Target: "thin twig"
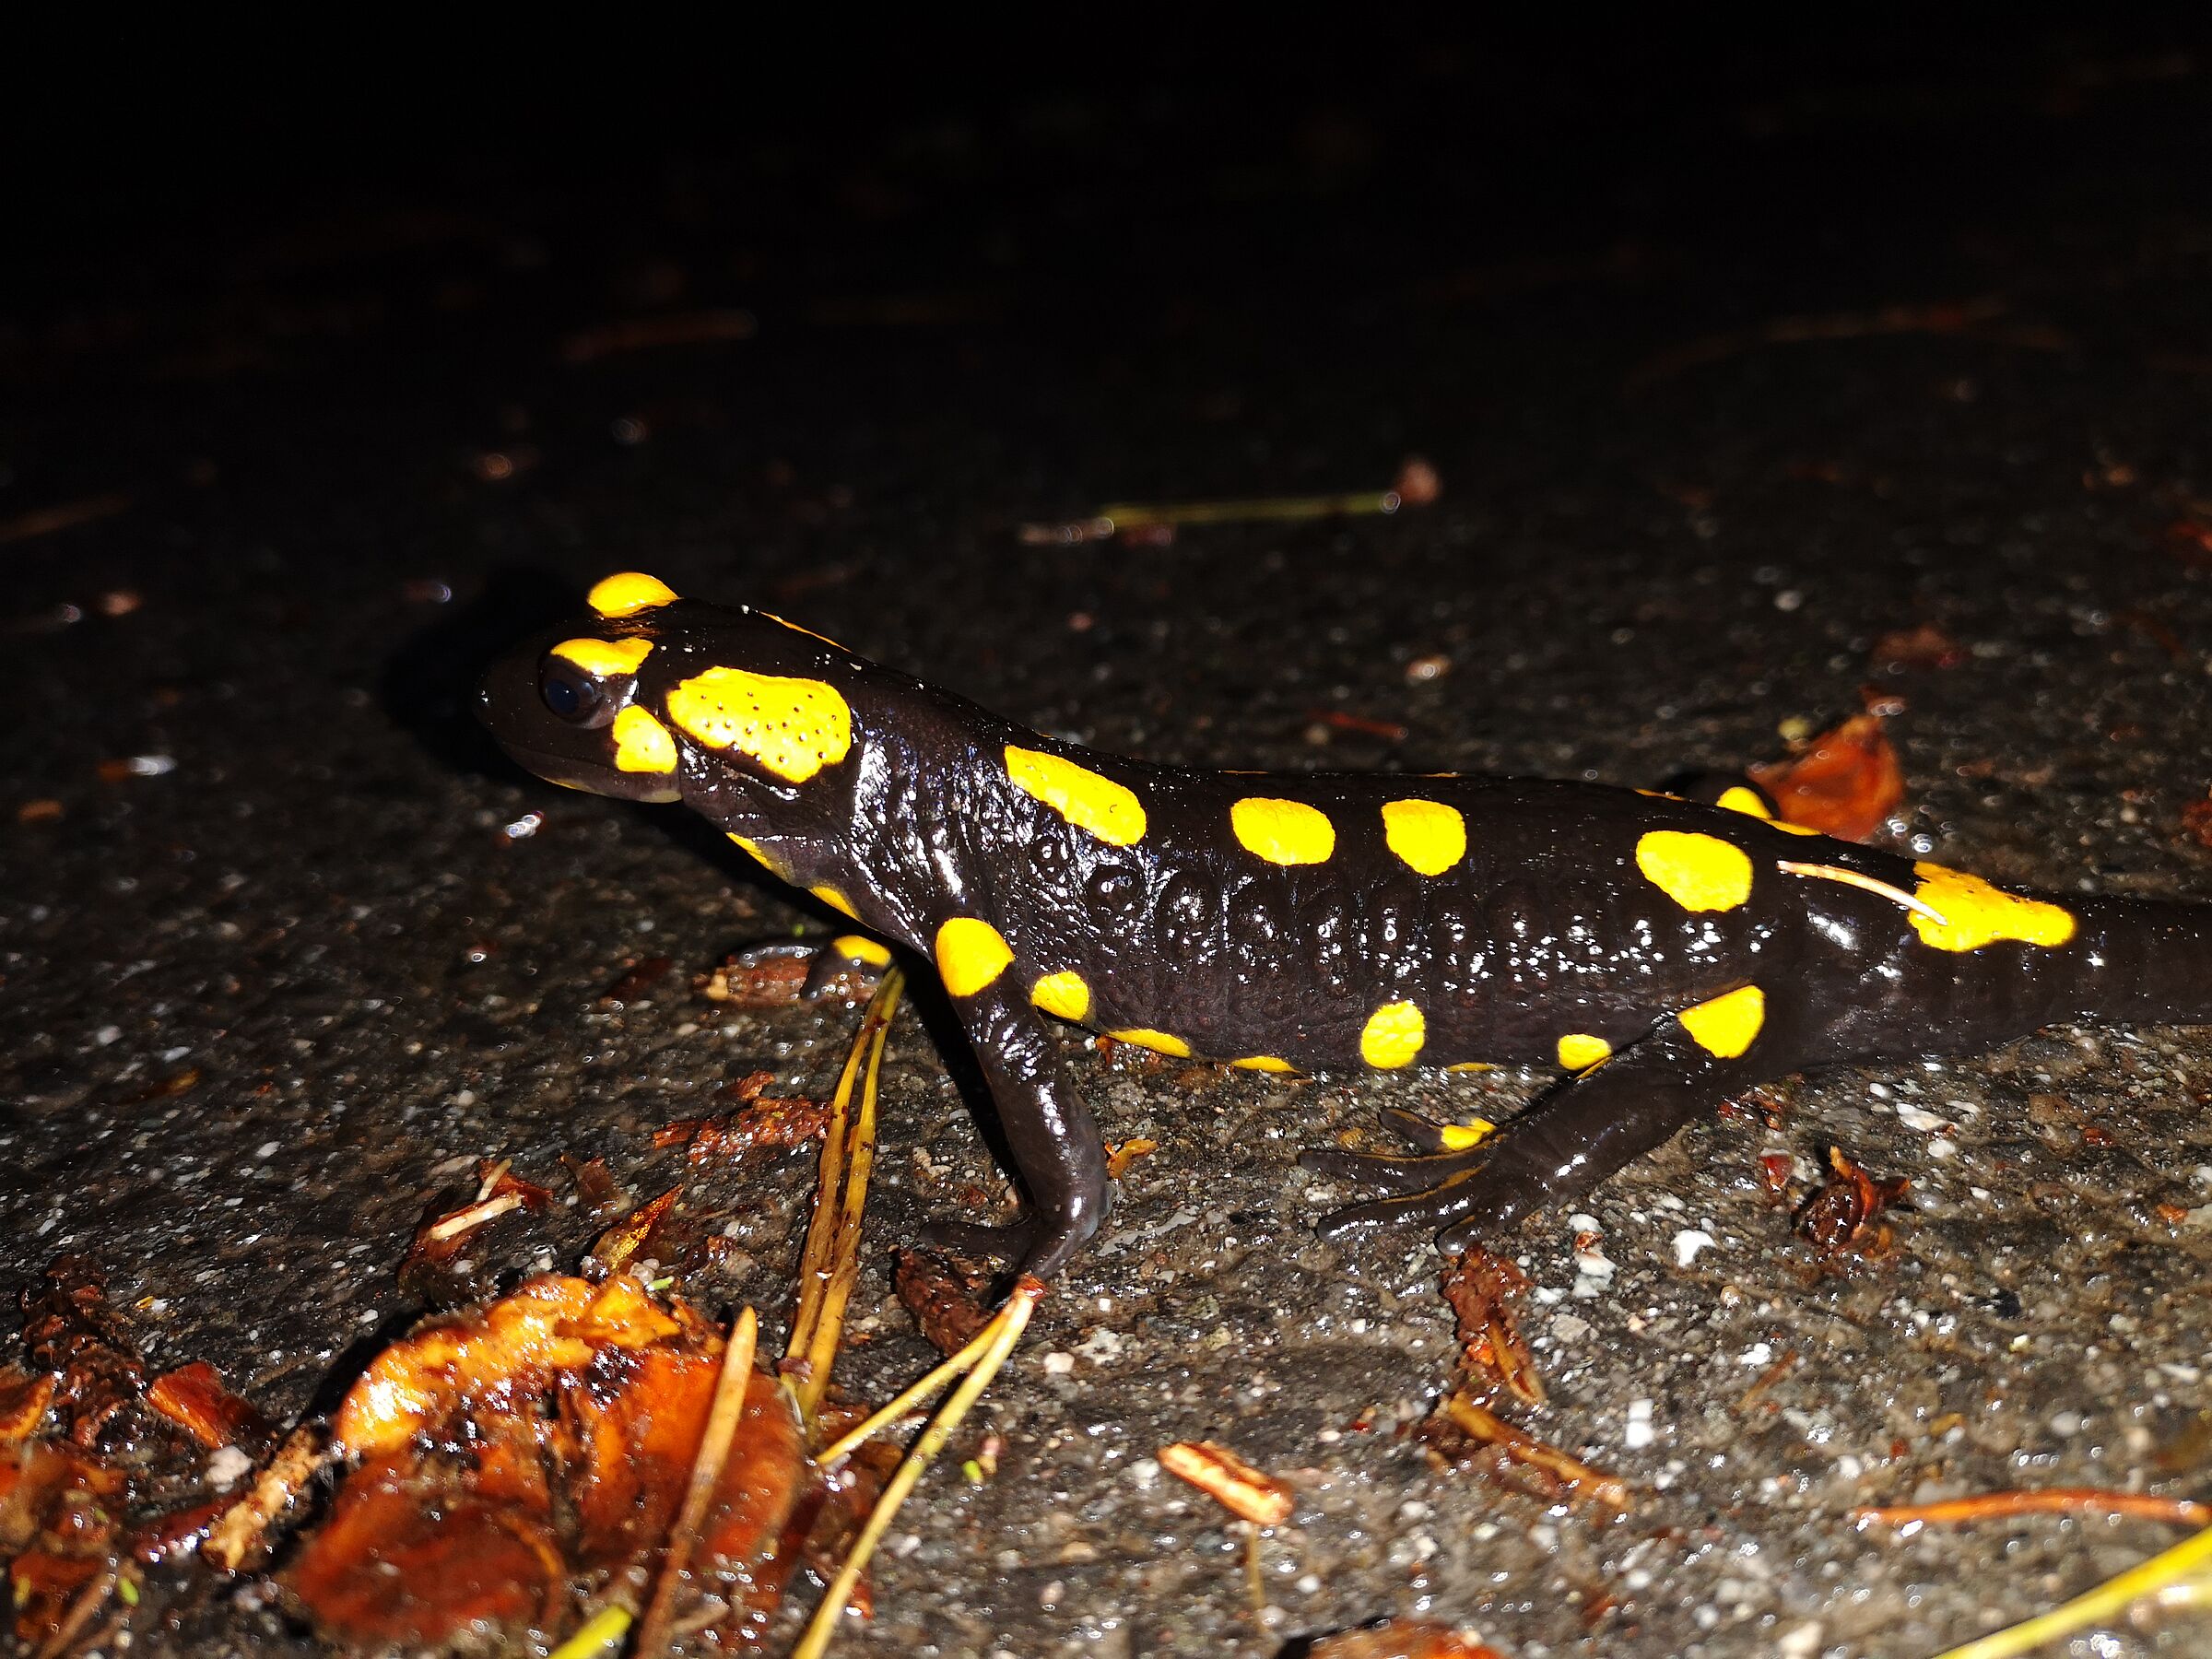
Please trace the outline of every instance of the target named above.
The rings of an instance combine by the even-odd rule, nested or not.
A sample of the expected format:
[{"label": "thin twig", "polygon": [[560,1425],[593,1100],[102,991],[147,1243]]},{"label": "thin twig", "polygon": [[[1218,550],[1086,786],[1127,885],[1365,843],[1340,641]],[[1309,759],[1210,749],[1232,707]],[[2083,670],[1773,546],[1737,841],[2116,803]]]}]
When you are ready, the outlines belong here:
[{"label": "thin twig", "polygon": [[1876,1524],[1897,1527],[1972,1522],[2046,1513],[2086,1513],[2153,1520],[2199,1527],[2212,1525],[2212,1505],[2193,1500],[2091,1488],[2066,1487],[1994,1492],[1917,1505],[1866,1507],[1853,1510],[1851,1519],[1859,1525]]},{"label": "thin twig", "polygon": [[1777,862],[1777,868],[1783,873],[1800,877],[1828,879],[1875,894],[1926,918],[1938,926],[1948,926],[1947,919],[1924,900],[1876,877],[1836,865],[1783,860]]},{"label": "thin twig", "polygon": [[667,1650],[676,1590],[686,1577],[712,1497],[742,1417],[752,1375],[758,1327],[755,1312],[748,1305],[738,1313],[729,1335],[712,1404],[677,1518],[671,1529],[653,1594],[639,1630],[632,1659],[656,1659]]},{"label": "thin twig", "polygon": [[1041,1281],[1024,1275],[986,1331],[993,1333],[991,1343],[974,1369],[944,1404],[890,1478],[793,1653],[792,1659],[822,1659],[861,1574],[907,1496],[1011,1354],[1046,1288]]}]

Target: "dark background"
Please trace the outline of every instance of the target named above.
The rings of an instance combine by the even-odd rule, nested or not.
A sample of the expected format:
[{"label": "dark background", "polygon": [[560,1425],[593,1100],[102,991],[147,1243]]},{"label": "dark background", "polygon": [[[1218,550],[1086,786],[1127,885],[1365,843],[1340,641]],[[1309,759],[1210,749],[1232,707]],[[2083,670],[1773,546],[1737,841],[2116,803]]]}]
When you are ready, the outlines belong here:
[{"label": "dark background", "polygon": [[[420,1311],[392,1277],[416,1220],[481,1155],[557,1182],[559,1154],[601,1155],[640,1196],[675,1179],[650,1133],[759,1066],[795,1091],[832,1074],[852,1020],[841,1010],[732,1018],[687,989],[724,949],[824,922],[681,818],[563,794],[523,778],[473,732],[464,704],[482,662],[610,569],[650,569],[682,592],[758,602],[1039,725],[1124,751],[1213,765],[1468,768],[1651,783],[1687,765],[1738,768],[1883,693],[1910,788],[1888,840],[2017,883],[2175,894],[2212,889],[2188,810],[2210,783],[2212,124],[2202,30],[2167,20],[1446,34],[1378,13],[1301,26],[1197,13],[1083,19],[1093,34],[876,35],[855,22],[722,39],[612,18],[567,44],[448,31],[111,39],[20,53],[0,305],[0,614],[14,694],[0,861],[0,1291],[66,1249],[98,1260],[158,1367],[206,1357],[275,1418],[301,1412]],[[1066,1375],[1018,1366],[993,1394],[1010,1451],[993,1484],[918,1499],[877,1581],[880,1651],[1218,1653],[1418,1608],[1477,1623],[1512,1653],[1932,1652],[2147,1554],[2144,1535],[2023,1528],[1997,1572],[1990,1537],[1856,1534],[1850,1503],[2024,1482],[2201,1481],[2202,1245],[2158,1207],[2195,1208],[2207,1051],[2177,1033],[2057,1034],[1934,1073],[1910,1065],[1783,1086],[1758,1121],[1700,1127],[1594,1204],[1619,1278],[1584,1297],[1561,1226],[1524,1241],[1551,1312],[1533,1321],[1555,1402],[1531,1430],[1622,1472],[1645,1501],[1610,1528],[1433,1468],[1384,1426],[1426,1411],[1451,1339],[1418,1238],[1322,1247],[1306,1229],[1333,1198],[1291,1156],[1396,1102],[1496,1116],[1540,1078],[1316,1082],[1090,1067],[1110,1135],[1161,1141],[1041,1322],[1038,1348],[1085,1355]],[[896,1038],[875,1227],[884,1250],[1000,1182],[929,1030]],[[1168,546],[1025,547],[1016,528],[1134,501],[1382,488],[1413,453],[1436,465],[1442,500],[1388,518],[1185,530]],[[1239,1538],[1131,1469],[1165,1441],[1217,1435],[1300,1480],[1297,1539],[1270,1547],[1271,1625],[1244,1611]],[[1840,1277],[1808,1265],[1756,1171],[1774,1153],[1808,1182],[1831,1143],[1915,1183],[1899,1254]],[[781,1317],[807,1167],[793,1159],[718,1188],[740,1250],[691,1289]],[[253,1593],[189,1592],[178,1651],[282,1651],[299,1631]],[[851,1387],[881,1395],[925,1358],[874,1267]],[[571,1264],[593,1230],[561,1211],[486,1270]],[[1877,641],[1926,623],[1959,647],[1952,666],[1898,666]],[[1762,1406],[1739,1406],[1760,1350],[1801,1358]],[[675,964],[650,999],[601,1000],[641,958]],[[608,328],[673,325],[678,344],[605,351]],[[1627,1402],[1656,1399],[1657,1441],[1624,1443]],[[1723,1242],[1685,1271],[1671,1240],[1695,1223]],[[702,340],[697,319],[744,312],[751,338]]]}]

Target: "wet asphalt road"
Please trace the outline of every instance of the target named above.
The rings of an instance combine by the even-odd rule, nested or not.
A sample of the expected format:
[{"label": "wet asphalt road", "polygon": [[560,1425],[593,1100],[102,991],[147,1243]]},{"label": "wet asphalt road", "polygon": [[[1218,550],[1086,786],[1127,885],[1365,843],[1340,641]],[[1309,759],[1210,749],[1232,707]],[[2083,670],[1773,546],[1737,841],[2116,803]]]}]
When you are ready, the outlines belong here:
[{"label": "wet asphalt road", "polygon": [[[415,1313],[394,1271],[423,1209],[486,1155],[561,1188],[561,1155],[599,1156],[641,1196],[675,1178],[651,1133],[758,1068],[794,1093],[827,1088],[854,1016],[840,1008],[735,1016],[688,988],[728,948],[827,924],[682,815],[568,794],[518,775],[464,718],[477,665],[610,569],[646,568],[683,592],[755,601],[1034,724],[1110,748],[1204,765],[1488,770],[1640,783],[1777,755],[1784,721],[1829,722],[1883,689],[1911,790],[1895,839],[2009,883],[2168,895],[2212,890],[2212,857],[2182,819],[2212,782],[2212,118],[2201,63],[2138,41],[2021,49],[1989,65],[1712,69],[1692,96],[1638,102],[1440,58],[1415,76],[1226,96],[1199,78],[923,100],[850,126],[764,124],[740,142],[497,165],[459,139],[309,199],[247,193],[45,243],[0,337],[0,604],[16,692],[0,879],[0,1293],[66,1251],[96,1259],[157,1367],[206,1358],[274,1418],[303,1412]],[[1389,1612],[1465,1620],[1511,1654],[1924,1654],[2053,1603],[2172,1541],[2149,1523],[2029,1521],[1897,1538],[1851,1528],[1852,1505],[2031,1484],[2205,1490],[2212,1048],[2196,1030],[2051,1031],[1986,1058],[1792,1079],[1628,1173],[1592,1204],[1612,1277],[1579,1273],[1563,1217],[1520,1239],[1550,1403],[1524,1424],[1632,1483],[1629,1517],[1544,1504],[1431,1463],[1402,1434],[1446,1382],[1453,1334],[1418,1237],[1322,1245],[1308,1223],[1342,1196],[1292,1159],[1391,1103],[1493,1118],[1535,1089],[1536,1076],[1295,1082],[1130,1057],[1080,1064],[1111,1137],[1158,1140],[986,1408],[1006,1446],[988,1483],[933,1477],[875,1573],[877,1620],[840,1651],[960,1655],[1250,1653]],[[927,1362],[879,1263],[924,1220],[1003,1189],[928,1005],[897,1029],[852,1389],[878,1395]],[[1435,462],[1443,499],[1390,518],[1186,531],[1170,546],[1024,547],[1015,527],[1110,502],[1381,488],[1413,453]],[[1761,1156],[1793,1157],[1801,1194],[1830,1146],[1913,1186],[1887,1258],[1822,1272],[1764,1187]],[[811,1161],[795,1156],[723,1182],[735,1252],[690,1288],[782,1321]],[[1168,1441],[1220,1438],[1298,1488],[1299,1512],[1263,1549],[1266,1621],[1249,1610],[1241,1536],[1148,1460]],[[253,1585],[139,1634],[134,1653],[312,1650]],[[612,324],[743,310],[753,337],[623,347]],[[594,1228],[560,1211],[486,1269],[572,1263]],[[1874,642],[1930,623],[1960,647],[1953,666],[1889,667]],[[2115,1653],[2203,1652],[2203,1623],[2117,1634]],[[653,957],[674,966],[641,1001],[601,994]]]}]

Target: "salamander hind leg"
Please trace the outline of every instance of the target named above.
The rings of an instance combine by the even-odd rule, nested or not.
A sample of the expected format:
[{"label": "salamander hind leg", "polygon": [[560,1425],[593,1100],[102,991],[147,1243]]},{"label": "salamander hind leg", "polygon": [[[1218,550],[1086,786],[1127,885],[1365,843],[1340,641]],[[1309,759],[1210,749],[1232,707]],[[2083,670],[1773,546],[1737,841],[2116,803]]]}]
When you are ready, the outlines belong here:
[{"label": "salamander hind leg", "polygon": [[1641,1039],[1561,1086],[1484,1141],[1465,1150],[1394,1157],[1316,1149],[1301,1156],[1300,1163],[1323,1172],[1381,1186],[1388,1195],[1335,1211],[1319,1224],[1324,1236],[1382,1223],[1414,1221],[1442,1229],[1438,1246],[1450,1253],[1506,1232],[1536,1210],[1575,1202],[1635,1158],[1656,1147],[1736,1091],[1794,1069],[1793,1063],[1759,1042],[1766,1000],[1756,987],[1744,987],[1664,1019]]}]

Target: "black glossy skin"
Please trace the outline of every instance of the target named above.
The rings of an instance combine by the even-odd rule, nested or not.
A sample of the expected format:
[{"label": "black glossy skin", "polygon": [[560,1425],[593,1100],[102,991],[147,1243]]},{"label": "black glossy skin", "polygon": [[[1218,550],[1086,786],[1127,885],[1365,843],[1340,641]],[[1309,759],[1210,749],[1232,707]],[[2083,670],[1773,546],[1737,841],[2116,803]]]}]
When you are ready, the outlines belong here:
[{"label": "black glossy skin", "polygon": [[[759,612],[679,600],[525,644],[493,668],[481,695],[484,722],[518,760],[553,780],[629,799],[678,799],[757,846],[785,880],[842,892],[868,930],[927,956],[947,919],[980,918],[1004,935],[1014,963],[979,994],[954,998],[989,1082],[1033,1207],[1024,1265],[1049,1276],[1098,1228],[1109,1195],[1100,1134],[1028,994],[1040,975],[1078,971],[1093,994],[1087,1026],[1173,1032],[1199,1057],[1277,1056],[1303,1071],[1362,1066],[1361,1029],[1379,1004],[1412,1000],[1427,1018],[1418,1064],[1554,1062],[1562,1033],[1603,1037],[1614,1050],[1472,1151],[1403,1158],[1312,1153],[1309,1163],[1380,1182],[1391,1195],[1329,1218],[1331,1229],[1406,1217],[1447,1223],[1446,1249],[1508,1228],[1536,1207],[1568,1202],[1746,1086],[1832,1061],[1975,1050],[2062,1019],[2194,1021],[2212,1014],[2212,938],[2204,910],[2113,900],[2058,900],[2078,922],[2074,937],[2053,947],[2005,941],[1963,952],[1931,948],[1891,898],[1777,871],[1781,860],[1836,866],[1912,892],[1912,861],[1698,803],[1574,783],[1388,774],[1218,774],[1152,766],[1058,744]],[[671,728],[678,758],[666,776],[617,770],[608,729],[548,710],[539,676],[555,639],[653,640],[641,669],[597,687],[607,701],[663,712],[668,688],[714,665],[833,686],[852,710],[851,752],[800,783]],[[1111,845],[1012,783],[1003,758],[1007,744],[1065,757],[1135,792],[1148,822],[1135,845]],[[1755,873],[1748,899],[1725,912],[1690,912],[1639,872],[1636,844],[1654,829],[1712,835],[1747,853]],[[1291,799],[1324,809],[1338,833],[1326,863],[1285,866],[1258,858],[1230,833],[1230,805],[1247,795]],[[1381,806],[1410,795],[1456,807],[1466,825],[1467,854],[1441,875],[1421,876],[1385,845]],[[1740,1056],[1710,1053],[1673,1016],[1750,983],[1766,994],[1764,1023]]]}]

